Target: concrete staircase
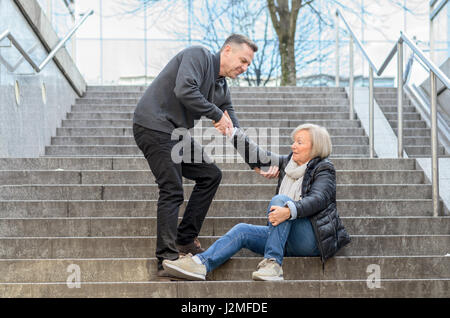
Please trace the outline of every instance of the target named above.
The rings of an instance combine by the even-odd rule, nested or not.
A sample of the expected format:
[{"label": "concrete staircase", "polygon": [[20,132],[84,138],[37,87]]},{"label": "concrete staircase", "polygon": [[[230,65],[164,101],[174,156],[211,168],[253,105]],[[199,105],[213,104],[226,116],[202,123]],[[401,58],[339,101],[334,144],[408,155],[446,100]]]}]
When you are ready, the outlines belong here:
[{"label": "concrete staircase", "polygon": [[[416,109],[407,95],[405,94],[403,99],[404,149],[408,156],[412,158],[429,157],[431,156],[431,130]],[[381,109],[384,113],[394,132],[397,136],[398,119],[397,112],[397,92],[396,88],[375,88],[374,92],[374,96]],[[450,157],[450,155],[440,143],[438,143],[438,156],[443,157]]]},{"label": "concrete staircase", "polygon": [[[431,187],[414,159],[368,159],[368,140],[359,120],[348,120],[348,101],[344,90],[339,88],[232,88],[232,97],[242,128],[254,127],[255,134],[271,126],[279,130],[268,130],[269,136],[281,136],[273,146],[279,147],[279,153],[289,153],[290,133],[301,122],[318,123],[328,128],[333,140],[333,161],[337,170],[337,185],[338,208],[344,224],[352,236],[352,243],[327,262],[324,271],[318,258],[286,258],[283,267],[286,281],[276,283],[251,281],[251,275],[262,258],[244,250],[208,276],[207,282],[157,282],[155,257],[157,186],[145,160],[136,147],[132,136],[131,121],[135,105],[145,86],[89,87],[86,96],[78,100],[41,158],[0,158],[0,296],[7,297],[262,297],[448,297],[450,288],[450,246],[450,217],[432,217]],[[211,155],[223,171],[223,180],[203,226],[200,239],[203,246],[207,247],[236,223],[266,224],[264,217],[268,202],[275,192],[275,183],[255,174],[228,145],[221,150],[211,149]],[[208,147],[210,122],[204,121],[197,138]],[[194,183],[185,180],[185,199],[189,196]],[[73,278],[78,268],[81,282],[78,289]]]}]

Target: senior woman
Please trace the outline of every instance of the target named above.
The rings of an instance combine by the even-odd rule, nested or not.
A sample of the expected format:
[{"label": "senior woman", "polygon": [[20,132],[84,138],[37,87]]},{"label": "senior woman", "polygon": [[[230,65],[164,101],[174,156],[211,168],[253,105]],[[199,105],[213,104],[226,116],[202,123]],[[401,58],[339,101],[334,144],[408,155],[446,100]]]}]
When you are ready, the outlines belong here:
[{"label": "senior woman", "polygon": [[173,261],[165,260],[162,265],[169,275],[190,280],[205,280],[206,274],[221,265],[241,249],[246,248],[265,257],[252,275],[252,279],[268,281],[283,280],[282,262],[284,256],[320,256],[323,263],[342,247],[350,242],[350,237],[341,222],[336,207],[336,179],[334,166],[327,158],[331,152],[331,140],[326,128],[312,124],[305,124],[297,127],[292,134],[293,143],[291,147],[292,153],[288,155],[279,155],[262,150],[239,129],[235,130],[234,145],[250,167],[259,173],[262,166],[278,167],[278,184],[276,194],[268,205],[268,226],[262,226],[242,223],[238,224],[210,246],[205,252],[193,256],[189,254]]}]

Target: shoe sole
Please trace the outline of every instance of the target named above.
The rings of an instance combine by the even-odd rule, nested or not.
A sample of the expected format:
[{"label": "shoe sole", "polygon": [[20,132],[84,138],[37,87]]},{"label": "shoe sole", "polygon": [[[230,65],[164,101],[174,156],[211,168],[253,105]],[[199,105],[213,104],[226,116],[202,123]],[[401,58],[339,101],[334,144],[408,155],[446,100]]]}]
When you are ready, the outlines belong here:
[{"label": "shoe sole", "polygon": [[284,280],[283,276],[268,276],[266,277],[262,276],[252,275],[252,279],[256,281],[282,281]]},{"label": "shoe sole", "polygon": [[191,272],[186,271],[179,267],[175,265],[168,263],[163,262],[163,266],[166,271],[170,274],[177,277],[190,280],[199,280],[203,281],[206,280],[205,275],[200,274],[196,274]]},{"label": "shoe sole", "polygon": [[173,276],[157,276],[155,279],[155,281],[159,282],[163,282],[180,281],[185,281],[186,279],[181,278]]}]

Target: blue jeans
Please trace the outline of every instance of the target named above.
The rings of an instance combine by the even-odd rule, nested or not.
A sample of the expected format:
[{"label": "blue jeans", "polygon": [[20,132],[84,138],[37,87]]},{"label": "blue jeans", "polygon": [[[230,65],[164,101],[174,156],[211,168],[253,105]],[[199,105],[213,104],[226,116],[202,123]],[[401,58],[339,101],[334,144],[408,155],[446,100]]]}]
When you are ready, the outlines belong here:
[{"label": "blue jeans", "polygon": [[[213,270],[222,264],[244,247],[267,258],[275,258],[277,262],[282,266],[283,256],[319,256],[320,254],[312,226],[308,218],[298,218],[294,220],[288,220],[274,227],[269,221],[267,226],[261,226],[242,223],[236,225],[223,236],[215,242],[204,252],[197,255],[205,266],[208,272]],[[267,211],[269,215],[271,206],[285,206],[286,202],[293,201],[288,196],[282,195],[277,195],[272,198]]]}]

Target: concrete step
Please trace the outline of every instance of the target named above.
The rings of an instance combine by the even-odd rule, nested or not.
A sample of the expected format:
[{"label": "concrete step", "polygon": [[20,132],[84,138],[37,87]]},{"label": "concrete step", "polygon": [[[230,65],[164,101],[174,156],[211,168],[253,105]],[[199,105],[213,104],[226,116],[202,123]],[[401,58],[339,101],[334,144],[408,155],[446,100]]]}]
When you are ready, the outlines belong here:
[{"label": "concrete step", "polygon": [[332,92],[334,91],[321,91],[317,92],[311,91],[298,92],[294,91],[290,92],[278,92],[274,91],[270,92],[257,92],[249,90],[250,91],[232,91],[231,94],[232,100],[239,98],[256,98],[263,99],[261,98],[270,99],[276,99],[281,98],[292,99],[315,98],[321,98],[325,99],[332,98],[341,98],[345,99],[348,98],[347,93],[344,91]]},{"label": "concrete step", "polygon": [[[0,201],[0,218],[52,218],[75,217],[155,217],[157,209],[157,199],[150,200],[46,200],[36,200],[20,201],[16,200]],[[337,199],[337,208],[341,216],[378,217],[411,216],[420,217],[433,215],[431,199],[374,199],[370,200],[364,199]],[[259,217],[264,216],[270,200],[264,199],[223,200],[214,199],[208,212],[208,217],[221,217],[225,215],[240,217]],[[180,207],[180,216],[184,213],[188,197],[186,196]]]},{"label": "concrete step", "polygon": [[[349,118],[348,112],[336,112],[334,113],[329,111],[325,112],[281,112],[274,111],[270,112],[237,112],[236,114],[239,120],[252,119],[265,119],[263,120],[272,119],[276,120],[283,119],[303,120],[326,119],[333,118],[337,120],[344,120]],[[67,114],[67,119],[72,120],[84,120],[88,119],[95,120],[133,120],[133,112],[73,112]],[[416,116],[410,118],[415,120]]]},{"label": "concrete step", "polygon": [[424,146],[426,147],[431,145],[431,137],[417,136],[404,136],[403,139],[404,145],[413,146]]},{"label": "concrete step", "polygon": [[[52,156],[74,156],[79,155],[90,156],[133,155],[141,155],[142,153],[140,149],[135,145],[128,146],[126,145],[114,146],[96,145],[90,146],[92,145],[53,145],[45,147],[45,154]],[[332,158],[336,155],[369,155],[369,150],[368,145],[333,145],[333,151],[330,157]],[[222,145],[212,142],[212,145],[206,145],[202,147],[208,155],[223,155],[225,154],[234,156],[238,154],[235,148],[231,144]],[[276,153],[285,154],[292,152],[291,145],[270,145],[267,149]]]},{"label": "concrete step", "polygon": [[[307,91],[297,92],[293,91],[289,92],[255,92],[249,91],[233,92],[232,90],[231,94],[232,100],[235,98],[287,98],[294,99],[309,98],[313,97],[318,98],[347,98],[347,95],[345,91],[335,92],[329,91],[315,92]],[[139,98],[143,96],[143,92],[129,91],[94,91],[88,90],[83,97],[84,98]]]},{"label": "concrete step", "polygon": [[[367,279],[350,281],[344,280],[309,280],[273,282],[240,281],[196,282],[171,282],[167,283],[141,282],[110,283],[106,282],[82,283],[80,288],[68,288],[67,283],[22,283],[0,284],[0,293],[6,297],[67,298],[83,298],[87,297],[104,298],[115,298],[124,297],[141,298],[145,297],[158,298],[225,298],[284,298],[288,295],[293,298],[364,298],[373,297],[384,298],[391,297],[395,298],[428,297],[447,297],[450,286],[450,279],[380,279],[380,288],[368,288]],[[228,314],[229,308],[224,306],[218,307],[215,313]],[[173,311],[180,312],[178,308]]]},{"label": "concrete step", "polygon": [[[404,120],[403,123],[403,127],[406,128],[421,128],[419,129],[427,128],[426,124],[424,121],[420,120]],[[398,127],[398,121],[396,120],[388,120],[392,128],[393,127]]]},{"label": "concrete step", "polygon": [[[156,245],[156,236],[137,236],[135,237],[57,237],[50,237],[16,238],[0,237],[0,259],[31,259],[76,258],[144,258],[153,257]],[[336,255],[341,256],[400,256],[431,255],[444,256],[449,252],[450,240],[450,235],[352,235],[352,242],[341,249]],[[203,247],[207,248],[220,237],[218,236],[201,236],[199,239]],[[249,250],[243,249],[236,254],[236,256],[259,256]]]},{"label": "concrete step", "polygon": [[[271,99],[263,98],[233,98],[233,105],[239,106],[240,105],[327,105],[334,106],[345,105],[349,105],[348,99],[344,98],[331,98],[327,99],[321,98],[304,98],[300,99],[292,98],[269,98]],[[139,101],[139,98],[80,98],[82,99],[77,99],[75,103],[78,105],[92,104],[93,105],[97,104],[108,105],[117,105],[119,106],[123,104],[127,105],[134,104],[136,105]]]},{"label": "concrete step", "polygon": [[[280,112],[321,112],[325,111],[332,112],[348,112],[349,108],[346,106],[332,106],[310,105],[303,106],[293,105],[260,106],[256,105],[248,105],[238,106],[232,105],[236,112],[271,112],[275,111]],[[85,105],[72,105],[71,111],[74,112],[129,112],[133,113],[137,105],[122,105],[118,106],[106,105],[91,105],[87,104]]]},{"label": "concrete step", "polygon": [[[0,185],[7,185],[42,184],[155,184],[155,179],[153,173],[149,170],[113,170],[109,171],[101,170],[66,170],[62,171],[48,170],[32,171],[34,170],[0,170]],[[416,170],[403,170],[399,171],[395,170],[374,170],[370,171],[364,170],[337,170],[337,182],[340,184],[356,184],[360,183],[369,184],[421,184],[425,182],[424,172]],[[278,179],[267,179],[257,174],[251,170],[222,170],[222,183],[227,184],[233,183],[240,184],[276,184]],[[183,179],[185,184],[194,184],[193,180]]]},{"label": "concrete step", "polygon": [[[421,115],[418,113],[405,113],[407,112],[403,113],[403,119],[406,120],[421,120]],[[397,120],[397,117],[398,119],[397,113],[394,113],[384,112],[385,117],[389,120]]]},{"label": "concrete step", "polygon": [[[383,112],[388,113],[397,113],[397,106],[382,106],[382,108]],[[414,106],[403,106],[403,113],[416,113],[416,110]]]},{"label": "concrete step", "polygon": [[[374,264],[380,266],[382,279],[414,279],[420,277],[424,279],[450,278],[450,258],[439,256],[362,257],[358,256],[337,256],[327,261],[324,272],[318,257],[286,257],[283,262],[283,274],[285,280],[346,280],[367,279],[367,268]],[[116,258],[98,259],[30,259],[0,260],[0,268],[9,270],[0,270],[0,284],[9,283],[65,283],[69,274],[66,269],[74,263],[80,267],[82,283],[97,282],[148,282],[157,280],[156,272],[157,264],[156,258],[140,258],[136,259]],[[250,283],[252,272],[256,270],[261,257],[234,257],[207,275],[207,281],[246,281]]]},{"label": "concrete step", "polygon": [[[51,137],[51,145],[130,145],[136,145],[136,142],[133,136],[119,137],[99,137],[82,136],[78,137]],[[360,136],[341,136],[337,137],[331,136],[332,146],[345,145],[368,145],[368,137]],[[290,136],[286,137],[273,136],[268,134],[267,138],[260,137],[258,144],[262,147],[272,144],[279,145],[289,145],[293,142]],[[224,145],[231,145],[231,143],[223,136],[218,132],[214,134],[209,133],[198,136],[194,135],[193,138],[204,145],[210,143],[213,137],[215,142],[222,140]],[[425,143],[428,139],[423,139]],[[249,137],[253,139],[255,137]],[[262,142],[263,138],[265,142]]]},{"label": "concrete step", "polygon": [[[158,189],[156,185],[1,185],[0,200],[154,200],[158,198]],[[424,185],[420,184],[412,185],[363,185],[347,184],[345,185],[337,184],[337,199],[427,199],[431,198],[431,185]],[[242,185],[244,184],[221,184],[216,194],[215,198],[219,200],[228,199],[242,200],[250,198],[270,200],[273,196],[275,192],[275,184]],[[193,187],[192,183],[184,185],[185,197],[189,197]]]},{"label": "concrete step", "polygon": [[[375,97],[375,98],[377,102],[381,107],[385,105],[388,106],[396,106],[397,104],[397,98],[381,98]],[[403,101],[403,105],[407,106],[411,106],[412,104],[410,100],[408,99],[404,99]]]},{"label": "concrete step", "polygon": [[[408,156],[415,157],[430,157],[431,155],[431,146],[429,145],[407,145],[405,144],[404,148]],[[445,150],[446,149],[442,146],[438,146],[438,155],[441,156],[448,155]]]},{"label": "concrete step", "polygon": [[[419,137],[430,137],[431,135],[431,130],[428,128],[404,128],[403,131],[404,136]],[[396,135],[398,130],[395,125],[395,127],[393,127],[393,130]]]},{"label": "concrete step", "polygon": [[[75,170],[150,170],[146,160],[143,156],[137,157],[107,157],[103,158],[91,157],[80,158],[68,157],[52,157],[48,156],[39,158],[0,158],[0,170],[52,170],[56,169]],[[416,160],[407,158],[399,159],[382,158],[378,159],[361,158],[355,159],[343,159],[338,158],[331,160],[337,170],[399,170],[416,170]],[[240,157],[240,161],[235,163],[218,163],[217,166],[221,169],[241,169],[239,170],[249,169],[249,166]]]},{"label": "concrete step", "polygon": [[[301,124],[308,123],[312,123],[320,125],[326,128],[336,128],[340,127],[353,128],[360,128],[361,124],[359,120],[310,120],[306,121],[302,120],[269,120],[249,119],[244,120],[240,120],[240,126],[245,129],[252,127],[266,127],[294,128]],[[132,128],[132,120],[62,120],[62,127],[77,127],[81,128],[96,127],[121,127]]]},{"label": "concrete step", "polygon": [[[93,136],[103,136],[107,137],[116,136],[133,136],[132,127],[126,127],[124,128],[57,128],[56,136],[72,136],[76,137]],[[327,128],[328,131],[331,136],[364,136],[365,134],[363,128]],[[261,133],[263,130],[268,136],[272,135],[272,130],[277,131],[280,136],[285,136],[289,137],[293,130],[293,128],[282,128],[256,127],[252,134],[248,134],[249,137],[253,137],[258,136],[254,133]],[[211,130],[212,126],[209,124],[202,127],[202,132],[206,132]]]},{"label": "concrete step", "polygon": [[[397,99],[397,93],[395,92],[376,92],[375,90],[375,95],[374,93],[375,98],[379,98],[383,99],[384,98]],[[406,99],[408,98],[407,94],[403,94],[403,98]]]},{"label": "concrete step", "polygon": [[[119,237],[142,236],[156,236],[156,217],[118,217],[114,218],[108,217],[86,217],[80,218],[71,217],[67,218],[0,218],[0,237],[101,237],[110,236]],[[450,217],[342,217],[342,221],[350,235],[450,235]],[[200,232],[200,236],[221,236],[228,232],[235,225],[241,223],[260,225],[267,225],[267,217],[234,217],[230,216],[216,217],[207,217]]]},{"label": "concrete step", "polygon": [[257,93],[262,92],[297,92],[295,93],[304,92],[329,92],[327,93],[333,92],[340,93],[345,92],[345,88],[341,87],[303,87],[291,86],[275,87],[262,86],[258,87],[229,87],[232,94],[236,92],[253,92]]},{"label": "concrete step", "polygon": [[86,89],[87,92],[143,92],[147,89],[148,85],[88,85]]},{"label": "concrete step", "polygon": [[[272,87],[239,87],[231,86],[230,89],[231,93],[238,92],[307,92],[345,92],[345,89],[342,87],[302,87],[294,86]],[[113,92],[122,91],[126,92],[131,91],[145,91],[149,85],[90,85],[86,87],[88,92]]]}]

